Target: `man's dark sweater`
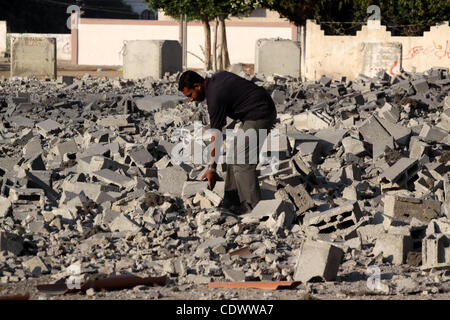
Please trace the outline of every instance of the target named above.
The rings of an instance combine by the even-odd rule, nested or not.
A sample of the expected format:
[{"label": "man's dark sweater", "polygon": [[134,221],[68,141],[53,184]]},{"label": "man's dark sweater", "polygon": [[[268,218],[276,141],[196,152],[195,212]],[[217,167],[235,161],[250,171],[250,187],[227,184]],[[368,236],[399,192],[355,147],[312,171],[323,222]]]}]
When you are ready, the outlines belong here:
[{"label": "man's dark sweater", "polygon": [[239,120],[243,121],[250,120],[258,120],[263,119],[273,114],[276,110],[273,100],[264,88],[257,85],[250,81],[229,72],[221,71],[206,79],[205,91],[208,107],[208,111],[210,116],[211,128],[221,130],[226,123],[227,116],[235,120]]}]

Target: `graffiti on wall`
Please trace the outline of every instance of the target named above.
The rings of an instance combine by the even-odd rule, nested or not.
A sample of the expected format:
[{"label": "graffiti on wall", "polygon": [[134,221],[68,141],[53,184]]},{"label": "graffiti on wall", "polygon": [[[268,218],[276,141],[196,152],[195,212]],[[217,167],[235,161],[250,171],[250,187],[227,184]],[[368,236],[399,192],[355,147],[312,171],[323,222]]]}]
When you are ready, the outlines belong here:
[{"label": "graffiti on wall", "polygon": [[446,45],[438,44],[434,41],[433,40],[433,44],[426,47],[424,46],[415,46],[411,48],[403,58],[403,60],[410,60],[420,55],[430,56],[430,55],[435,57],[439,59],[443,59],[445,58],[450,59],[450,43],[448,39],[445,44]]}]

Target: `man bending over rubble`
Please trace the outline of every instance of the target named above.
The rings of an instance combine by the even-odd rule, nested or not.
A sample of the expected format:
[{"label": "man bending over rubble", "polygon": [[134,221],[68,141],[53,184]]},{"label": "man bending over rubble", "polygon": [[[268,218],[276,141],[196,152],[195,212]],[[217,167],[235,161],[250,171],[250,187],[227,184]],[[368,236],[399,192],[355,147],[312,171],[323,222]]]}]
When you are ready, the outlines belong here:
[{"label": "man bending over rubble", "polygon": [[[259,151],[264,141],[260,141],[258,131],[262,129],[269,131],[275,126],[276,118],[276,110],[273,100],[264,88],[232,73],[224,71],[218,72],[206,79],[193,71],[185,71],[179,79],[179,90],[191,101],[203,101],[206,97],[211,125],[211,129],[221,130],[226,124],[226,117],[241,121],[241,128],[246,140],[245,131],[252,129],[256,131],[257,145],[253,145],[247,141],[243,149],[245,160],[240,162],[227,163],[227,173],[225,181],[225,194],[222,206],[239,214],[249,213],[261,199],[261,193],[256,169],[257,161],[249,161],[249,154],[254,154],[256,148],[256,154],[259,155]],[[218,177],[216,172],[215,151],[214,141],[216,140],[213,133],[211,140],[211,162],[202,179],[207,179],[210,191],[214,188]],[[233,148],[236,150],[236,143]]]}]

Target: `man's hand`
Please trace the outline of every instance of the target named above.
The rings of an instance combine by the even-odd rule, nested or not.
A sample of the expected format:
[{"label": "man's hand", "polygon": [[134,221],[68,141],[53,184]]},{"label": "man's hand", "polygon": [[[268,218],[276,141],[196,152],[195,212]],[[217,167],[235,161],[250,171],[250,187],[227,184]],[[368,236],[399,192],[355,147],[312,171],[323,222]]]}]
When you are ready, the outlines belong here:
[{"label": "man's hand", "polygon": [[217,173],[213,171],[208,169],[203,175],[201,178],[201,180],[204,180],[206,178],[208,181],[208,189],[212,191],[214,189],[217,179]]}]

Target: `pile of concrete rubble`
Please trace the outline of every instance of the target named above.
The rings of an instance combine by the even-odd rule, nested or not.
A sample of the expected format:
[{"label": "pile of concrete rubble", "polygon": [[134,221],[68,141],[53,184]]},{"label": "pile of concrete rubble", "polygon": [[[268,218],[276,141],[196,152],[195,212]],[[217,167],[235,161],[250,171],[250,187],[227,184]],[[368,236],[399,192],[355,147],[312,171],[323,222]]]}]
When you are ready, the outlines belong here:
[{"label": "pile of concrete rubble", "polygon": [[[180,135],[180,128],[190,133],[187,138],[206,147],[210,137],[194,141],[194,121],[208,122],[206,103],[195,105],[177,93],[177,74],[159,80],[126,81],[85,76],[81,79],[61,76],[57,81],[24,79],[0,80],[0,283],[9,284],[48,274],[56,280],[68,277],[67,269],[74,264],[80,264],[83,279],[97,273],[106,275],[128,273],[152,276],[169,275],[172,285],[229,281],[347,281],[347,275],[358,269],[363,280],[367,278],[366,271],[370,266],[407,266],[421,276],[436,271],[440,281],[449,277],[450,261],[450,75],[447,69],[436,68],[425,72],[392,77],[382,71],[376,78],[359,77],[353,81],[337,81],[324,77],[313,83],[289,77],[240,74],[267,89],[275,101],[278,112],[277,134],[268,139],[268,152],[279,155],[279,170],[268,174],[263,165],[259,166],[263,199],[250,214],[237,216],[218,207],[224,195],[224,181],[219,181],[213,191],[207,190],[207,181],[199,181],[207,166],[176,162],[172,157],[172,149],[187,136]],[[220,165],[217,172],[224,178],[227,165]],[[269,145],[272,139],[279,139],[277,151]],[[417,290],[417,282],[410,288]]]}]

